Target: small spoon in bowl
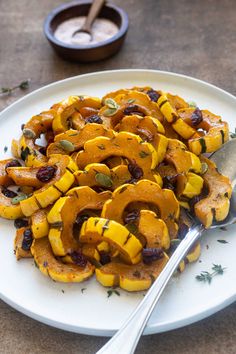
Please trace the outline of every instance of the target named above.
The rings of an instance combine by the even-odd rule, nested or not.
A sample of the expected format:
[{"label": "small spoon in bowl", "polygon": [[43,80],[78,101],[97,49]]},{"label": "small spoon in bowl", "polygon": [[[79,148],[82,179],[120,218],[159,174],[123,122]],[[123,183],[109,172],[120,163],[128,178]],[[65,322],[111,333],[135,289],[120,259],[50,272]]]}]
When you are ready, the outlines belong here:
[{"label": "small spoon in bowl", "polygon": [[[81,38],[84,42],[84,40],[91,41],[92,39],[92,26],[99,13],[105,2],[105,0],[94,0],[90,8],[89,12],[83,25],[81,28],[73,32],[72,37],[72,38],[76,36],[76,38],[78,34],[82,34],[80,35],[84,37],[81,37]],[[86,39],[85,37],[86,35]]]},{"label": "small spoon in bowl", "polygon": [[[182,259],[193,245],[201,236],[205,229],[203,225],[199,223],[194,223],[171,257],[163,270],[152,286],[146,294],[144,298],[121,328],[96,354],[133,354],[147,322],[155,306],[166,286],[169,280]],[[230,208],[228,216],[223,222],[215,222],[210,228],[214,228],[231,225],[236,222],[236,139],[233,139],[222,146],[219,150],[212,154],[210,158],[216,165],[220,173],[229,177],[232,183],[233,191],[230,203]]]}]

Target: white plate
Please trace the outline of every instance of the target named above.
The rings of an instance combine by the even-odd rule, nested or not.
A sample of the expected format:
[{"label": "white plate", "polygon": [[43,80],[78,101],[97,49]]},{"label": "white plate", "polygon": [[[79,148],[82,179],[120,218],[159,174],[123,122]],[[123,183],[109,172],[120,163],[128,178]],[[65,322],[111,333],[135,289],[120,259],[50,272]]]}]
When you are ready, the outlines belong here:
[{"label": "white plate", "polygon": [[[143,297],[143,294],[130,294],[120,290],[120,296],[114,295],[107,297],[107,290],[92,280],[87,281],[81,284],[66,284],[56,283],[41,274],[35,266],[33,260],[22,260],[17,262],[13,253],[13,246],[14,230],[13,223],[2,219],[0,237],[0,297],[11,306],[31,317],[47,324],[66,330],[80,333],[96,335],[111,335],[119,328]],[[235,124],[236,98],[224,91],[207,83],[185,76],[165,72],[142,70],[121,70],[95,73],[76,77],[57,82],[40,89],[26,96],[2,112],[0,116],[0,130],[1,134],[0,151],[0,159],[10,156],[10,152],[3,153],[4,146],[10,147],[11,139],[19,136],[21,124],[25,122],[32,116],[48,108],[54,103],[70,95],[83,94],[94,95],[100,97],[109,91],[136,85],[142,86],[149,85],[155,88],[178,94],[188,100],[195,101],[202,108],[206,108],[221,116],[230,123],[232,130]],[[235,255],[236,245],[236,224],[226,231],[216,231],[205,234],[202,246],[201,262],[189,265],[184,273],[172,279],[147,325],[145,334],[155,333],[181,327],[206,317],[232,303],[236,297],[236,259]],[[199,283],[194,277],[203,270],[211,270],[212,262],[227,267],[225,274],[214,278],[211,285]],[[226,245],[216,241],[223,238],[227,240]],[[86,288],[82,294],[82,288]]]}]

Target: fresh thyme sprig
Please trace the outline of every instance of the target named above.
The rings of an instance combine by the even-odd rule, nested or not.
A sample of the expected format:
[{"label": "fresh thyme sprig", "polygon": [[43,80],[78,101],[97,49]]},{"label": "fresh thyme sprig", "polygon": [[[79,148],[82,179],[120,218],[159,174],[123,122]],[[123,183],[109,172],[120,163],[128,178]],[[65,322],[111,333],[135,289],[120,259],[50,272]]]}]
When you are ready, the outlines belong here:
[{"label": "fresh thyme sprig", "polygon": [[2,87],[0,90],[0,95],[10,95],[14,90],[19,89],[23,90],[28,89],[29,85],[30,79],[26,79],[28,80],[23,81],[18,85],[14,86],[10,88],[11,87]]},{"label": "fresh thyme sprig", "polygon": [[206,283],[211,284],[212,278],[217,275],[222,275],[224,272],[226,268],[224,266],[224,269],[221,265],[213,264],[213,267],[211,268],[213,272],[211,273],[207,271],[202,271],[199,276],[198,274],[196,277],[197,280],[203,282],[208,282]]}]

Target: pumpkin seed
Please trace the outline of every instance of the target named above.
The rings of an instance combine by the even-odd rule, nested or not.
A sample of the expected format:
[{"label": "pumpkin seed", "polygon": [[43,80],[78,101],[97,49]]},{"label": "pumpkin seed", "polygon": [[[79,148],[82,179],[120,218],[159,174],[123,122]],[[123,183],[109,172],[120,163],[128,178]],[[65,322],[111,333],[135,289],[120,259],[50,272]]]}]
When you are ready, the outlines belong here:
[{"label": "pumpkin seed", "polygon": [[188,102],[189,106],[189,107],[196,108],[197,106],[197,105],[194,101],[190,101]]},{"label": "pumpkin seed", "polygon": [[111,98],[107,98],[105,101],[105,105],[112,109],[118,109],[119,107],[119,105],[115,102],[117,101],[115,101]]},{"label": "pumpkin seed", "polygon": [[205,174],[207,172],[208,168],[208,164],[204,162],[202,163],[201,164],[201,174]]},{"label": "pumpkin seed", "polygon": [[107,109],[103,112],[104,116],[111,116],[115,115],[118,110],[118,108],[109,108]]},{"label": "pumpkin seed", "polygon": [[145,158],[146,157],[150,155],[144,151],[140,151],[139,155],[141,158]]},{"label": "pumpkin seed", "polygon": [[28,128],[24,128],[23,131],[24,138],[25,137],[30,139],[34,139],[36,136],[36,135],[33,130],[32,130]]},{"label": "pumpkin seed", "polygon": [[96,182],[100,184],[101,186],[109,188],[112,187],[113,183],[112,179],[108,176],[102,173],[97,173],[95,176],[95,178]]},{"label": "pumpkin seed", "polygon": [[60,147],[67,152],[73,152],[75,150],[74,146],[70,141],[66,140],[60,140],[59,143]]},{"label": "pumpkin seed", "polygon": [[28,195],[24,194],[19,194],[19,195],[13,198],[12,197],[11,203],[14,205],[19,204],[19,202],[23,200],[28,198]]}]

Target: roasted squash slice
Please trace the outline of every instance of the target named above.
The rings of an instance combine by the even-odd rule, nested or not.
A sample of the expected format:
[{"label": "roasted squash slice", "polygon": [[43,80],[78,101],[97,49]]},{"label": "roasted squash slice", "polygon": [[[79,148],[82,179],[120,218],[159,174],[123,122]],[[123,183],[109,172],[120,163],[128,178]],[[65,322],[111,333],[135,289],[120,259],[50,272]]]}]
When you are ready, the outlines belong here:
[{"label": "roasted squash slice", "polygon": [[8,167],[7,169],[7,173],[9,177],[13,180],[16,185],[21,186],[29,186],[33,187],[38,188],[42,187],[45,184],[38,179],[37,179],[36,175],[39,170],[40,167]]},{"label": "roasted squash slice", "polygon": [[[49,145],[47,149],[47,156],[57,153],[65,154],[69,154],[73,151],[77,151],[82,148],[87,141],[100,136],[103,136],[111,138],[114,137],[115,133],[113,130],[107,128],[100,124],[93,123],[89,123],[84,126],[80,131],[76,130],[69,130],[55,136],[54,142]],[[67,147],[68,143],[64,143],[69,141],[69,148]]]},{"label": "roasted squash slice", "polygon": [[83,107],[90,107],[98,109],[101,107],[101,101],[99,98],[87,96],[69,96],[69,97],[61,102],[57,105],[56,115],[53,121],[52,127],[55,134],[61,133],[67,131],[70,127],[70,123],[69,121],[73,113],[77,111],[79,112]]},{"label": "roasted squash slice", "polygon": [[36,144],[36,139],[40,137],[40,135],[46,133],[51,129],[53,120],[56,114],[54,109],[50,109],[49,111],[44,111],[38,115],[34,116],[24,125],[22,137],[20,139],[18,145],[18,151],[17,155],[22,158],[25,162],[26,166],[39,166],[43,164],[47,161],[47,158],[40,152],[41,146]]},{"label": "roasted squash slice", "polygon": [[194,173],[190,172],[186,173],[188,174],[179,174],[177,177],[177,189],[176,194],[178,198],[186,197],[191,199],[192,198],[200,194],[202,190],[204,181],[202,177]]},{"label": "roasted squash slice", "polygon": [[112,220],[101,218],[94,218],[92,217],[83,223],[80,234],[79,240],[83,243],[96,243],[100,242],[105,241],[112,245],[116,249],[117,249],[127,262],[131,264],[137,264],[141,259],[142,244],[140,242],[134,235],[130,233],[126,227]]},{"label": "roasted squash slice", "polygon": [[163,116],[158,107],[156,103],[151,100],[149,96],[142,92],[128,90],[123,93],[119,94],[113,98],[108,98],[103,100],[104,106],[100,109],[99,114],[102,118],[105,125],[112,128],[116,126],[122,118],[126,115],[131,115],[133,114],[143,116],[151,116],[160,120],[163,121]]},{"label": "roasted squash slice", "polygon": [[18,156],[24,161],[26,166],[31,167],[35,167],[39,166],[44,165],[47,161],[48,160],[46,156],[40,152],[40,146],[36,145],[34,141],[36,139],[32,139],[26,138],[23,134],[19,141],[18,146],[19,151],[18,152]]},{"label": "roasted squash slice", "polygon": [[77,217],[79,213],[86,209],[91,209],[98,210],[102,209],[103,205],[108,198],[109,200],[111,193],[107,191],[106,192],[98,193],[86,186],[73,188],[69,191],[69,195],[62,197],[54,204],[47,217],[48,221],[50,224],[49,238],[54,254],[58,256],[64,256],[78,249],[78,243],[73,234],[73,227]]},{"label": "roasted squash slice", "polygon": [[161,180],[159,176],[155,176],[152,171],[156,166],[158,162],[158,157],[156,151],[151,144],[142,141],[140,137],[131,133],[125,132],[120,132],[115,137],[110,139],[105,137],[99,137],[88,141],[84,146],[84,150],[79,152],[78,153],[76,160],[78,167],[83,169],[87,165],[92,163],[101,162],[111,156],[119,156],[126,157],[131,163],[133,162],[141,168],[143,172],[143,177],[152,180],[156,180],[161,184]]},{"label": "roasted squash slice", "polygon": [[108,200],[104,205],[101,216],[108,219],[114,220],[122,224],[123,222],[123,214],[126,207],[131,203],[138,201],[153,204],[157,206],[160,212],[160,218],[166,223],[171,238],[174,238],[177,232],[178,228],[177,222],[179,215],[179,204],[174,194],[171,190],[164,189],[162,190],[158,184],[147,180],[141,180],[135,185],[127,184],[117,188],[112,195],[112,199]]},{"label": "roasted squash slice", "polygon": [[41,112],[40,114],[33,116],[25,125],[24,123],[23,131],[23,135],[29,138],[29,134],[31,134],[32,138],[33,139],[38,138],[41,134],[45,133],[52,128],[52,123],[56,113],[54,109],[49,109],[51,110]]},{"label": "roasted squash slice", "polygon": [[168,255],[164,254],[163,258],[153,262],[149,265],[144,264],[143,262],[133,265],[128,265],[114,261],[107,264],[95,270],[96,274],[96,278],[98,282],[107,287],[119,286],[123,289],[129,291],[139,291],[148,289],[161,272],[165,266],[168,261]]},{"label": "roasted squash slice", "polygon": [[162,248],[166,250],[169,249],[170,245],[170,239],[167,226],[163,220],[158,218],[156,214],[153,211],[149,210],[141,210],[140,213],[138,224],[138,231],[144,236],[146,240],[146,244],[145,247],[148,248]]},{"label": "roasted squash slice", "polygon": [[198,157],[194,154],[188,151],[186,147],[183,143],[178,140],[174,139],[169,139],[168,142],[167,152],[166,153],[165,160],[175,166],[177,173],[185,173],[191,171],[198,173],[201,173],[202,168],[201,163]]},{"label": "roasted squash slice", "polygon": [[16,256],[17,261],[18,260],[22,258],[31,258],[33,257],[30,249],[28,250],[24,250],[22,247],[22,245],[24,237],[24,232],[27,228],[26,227],[22,227],[22,228],[16,230],[16,232],[14,242],[14,252]]},{"label": "roasted squash slice", "polygon": [[[199,124],[195,124],[194,120],[191,118],[194,112],[194,108],[186,108],[178,111],[179,115],[188,128],[185,129],[194,128],[196,133],[196,129],[200,129],[206,132],[203,136],[197,134],[191,136],[188,142],[189,149],[197,155],[204,153],[208,153],[213,152],[220,148],[221,145],[228,141],[229,137],[229,130],[227,122],[222,121],[220,116],[217,116],[207,110],[201,110],[202,119]],[[179,132],[180,135],[183,134]],[[182,131],[184,131],[184,127]]]},{"label": "roasted squash slice", "polygon": [[93,275],[94,271],[94,267],[91,263],[87,262],[84,268],[78,265],[72,264],[65,264],[56,259],[52,251],[50,243],[47,237],[43,237],[45,238],[35,239],[31,247],[31,251],[34,257],[34,259],[40,270],[44,275],[48,276],[52,279],[59,282],[81,282],[87,279]]},{"label": "roasted squash slice", "polygon": [[31,217],[31,228],[33,235],[34,238],[41,238],[47,236],[49,232],[49,224],[47,220],[47,215],[50,209],[51,208],[47,208],[45,209],[41,209],[35,212]]},{"label": "roasted squash slice", "polygon": [[0,163],[0,185],[5,186],[7,186],[13,184],[13,182],[9,175],[8,174],[6,170],[6,166],[13,161],[15,161],[15,159],[9,158],[11,159],[1,160]]},{"label": "roasted squash slice", "polygon": [[230,200],[232,192],[232,187],[229,178],[220,174],[217,169],[214,163],[206,158],[202,156],[200,160],[208,165],[208,169],[203,175],[204,182],[208,190],[208,195],[194,205],[194,212],[197,217],[206,228],[209,228],[212,224],[213,220],[220,221],[224,220],[228,214],[230,205]]},{"label": "roasted squash slice", "polygon": [[83,171],[79,170],[74,173],[75,178],[79,186],[100,187],[111,189],[113,190],[126,182],[131,179],[131,175],[128,169],[128,165],[122,165],[112,168],[114,169],[110,169],[104,164],[98,163],[94,163],[86,166]]},{"label": "roasted squash slice", "polygon": [[22,218],[24,215],[21,209],[20,204],[12,204],[12,198],[6,197],[3,193],[3,187],[0,186],[0,216],[7,219],[13,219]]},{"label": "roasted squash slice", "polygon": [[121,121],[114,129],[120,132],[125,131],[130,132],[140,136],[144,141],[151,143],[156,150],[158,155],[158,162],[160,163],[164,158],[166,151],[168,143],[168,139],[164,135],[164,129],[162,124],[156,119],[149,116],[143,117],[136,115],[130,116],[125,116]]},{"label": "roasted squash slice", "polygon": [[25,216],[30,216],[38,210],[44,208],[45,208],[54,202],[64,193],[69,189],[74,182],[74,178],[73,174],[77,168],[76,164],[73,161],[69,156],[65,155],[52,155],[49,161],[49,165],[56,166],[56,172],[54,177],[42,187],[34,192],[32,196],[20,202],[21,209]]}]

